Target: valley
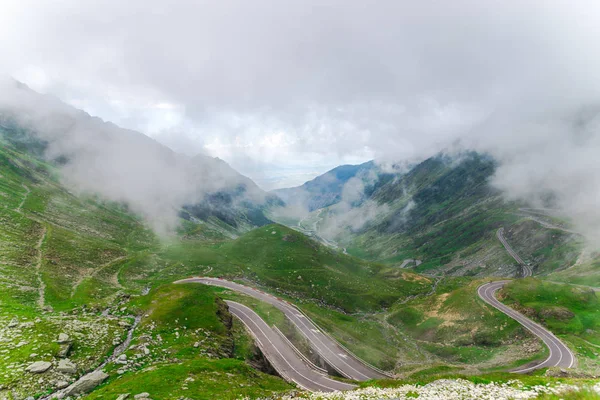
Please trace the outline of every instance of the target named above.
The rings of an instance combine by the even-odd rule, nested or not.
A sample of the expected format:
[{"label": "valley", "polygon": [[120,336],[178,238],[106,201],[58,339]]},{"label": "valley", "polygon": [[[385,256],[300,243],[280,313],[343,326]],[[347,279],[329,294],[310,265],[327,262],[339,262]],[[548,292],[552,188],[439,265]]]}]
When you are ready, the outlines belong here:
[{"label": "valley", "polygon": [[[487,183],[494,170],[495,160],[472,152],[456,158],[441,154],[407,169],[381,172],[374,163],[345,167],[331,174],[338,180],[321,179],[301,196],[296,188],[289,195],[309,204],[303,214],[294,214],[284,198],[260,190],[220,161],[202,160],[185,168],[201,168],[189,176],[205,173],[205,166],[224,181],[177,211],[177,228],[165,236],[143,214],[148,210],[89,191],[75,191],[67,182],[61,162],[42,156],[45,144],[34,131],[13,122],[3,122],[0,155],[0,340],[0,399],[50,398],[61,392],[95,399],[147,392],[155,399],[270,398],[311,396],[307,391],[357,390],[427,384],[438,379],[466,379],[476,385],[484,381],[587,385],[600,373],[598,353],[600,334],[597,287],[598,253],[585,247],[584,238],[558,217],[531,211],[526,204],[507,200]],[[359,188],[360,196],[348,193],[348,182]],[[97,371],[88,387],[81,387],[91,371]],[[33,364],[45,371],[30,372]]]}]

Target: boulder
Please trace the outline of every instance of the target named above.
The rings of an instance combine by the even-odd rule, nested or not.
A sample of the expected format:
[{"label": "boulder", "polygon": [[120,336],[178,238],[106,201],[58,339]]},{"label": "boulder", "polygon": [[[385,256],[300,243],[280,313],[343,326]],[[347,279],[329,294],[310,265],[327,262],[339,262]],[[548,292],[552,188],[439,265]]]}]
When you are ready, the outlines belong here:
[{"label": "boulder", "polygon": [[57,381],[55,385],[57,389],[62,389],[66,388],[69,384],[67,381],[61,380],[59,381]]},{"label": "boulder", "polygon": [[125,400],[129,398],[130,394],[128,393],[124,394],[120,394],[117,398],[116,400]]},{"label": "boulder", "polygon": [[26,371],[33,373],[43,373],[50,369],[52,367],[52,363],[51,362],[43,361],[38,361],[29,365],[26,369]]},{"label": "boulder", "polygon": [[144,393],[141,393],[134,395],[134,399],[138,400],[139,399],[148,399],[150,395],[146,392],[142,392]]},{"label": "boulder", "polygon": [[80,394],[87,393],[91,391],[110,376],[102,371],[95,371],[82,377],[68,388],[66,389],[65,394],[66,397],[73,396]]},{"label": "boulder", "polygon": [[57,357],[62,358],[66,358],[68,355],[72,347],[72,345],[69,341],[69,343],[65,343],[60,345],[59,351],[57,353]]},{"label": "boulder", "polygon": [[57,371],[62,372],[60,373],[75,374],[77,371],[77,365],[69,360],[70,359],[61,359],[58,364]]},{"label": "boulder", "polygon": [[65,344],[70,342],[70,338],[67,334],[63,333],[60,333],[56,342],[60,344]]},{"label": "boulder", "polygon": [[9,322],[8,327],[8,328],[12,328],[17,327],[19,323],[17,318],[16,317],[14,318]]}]

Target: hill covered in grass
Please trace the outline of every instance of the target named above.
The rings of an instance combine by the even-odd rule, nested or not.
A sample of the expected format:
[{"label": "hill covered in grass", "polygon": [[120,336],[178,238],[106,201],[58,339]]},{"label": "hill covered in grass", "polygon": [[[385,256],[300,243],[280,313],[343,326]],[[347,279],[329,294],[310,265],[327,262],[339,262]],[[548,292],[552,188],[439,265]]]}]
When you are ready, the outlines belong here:
[{"label": "hill covered in grass", "polygon": [[369,185],[361,186],[360,201],[340,201],[299,217],[293,217],[297,210],[286,215],[285,209],[272,211],[273,218],[294,228],[315,235],[357,257],[399,266],[406,260],[422,260],[416,271],[429,273],[479,277],[488,276],[513,276],[519,273],[518,265],[507,254],[496,237],[496,230],[504,228],[522,256],[531,261],[537,273],[547,274],[573,266],[582,250],[581,238],[575,234],[551,228],[550,218],[546,216],[532,218],[531,214],[521,211],[525,204],[506,200],[500,191],[493,187],[491,181],[497,167],[496,161],[486,155],[469,152],[453,156],[441,154],[406,168],[384,173],[374,168]]}]

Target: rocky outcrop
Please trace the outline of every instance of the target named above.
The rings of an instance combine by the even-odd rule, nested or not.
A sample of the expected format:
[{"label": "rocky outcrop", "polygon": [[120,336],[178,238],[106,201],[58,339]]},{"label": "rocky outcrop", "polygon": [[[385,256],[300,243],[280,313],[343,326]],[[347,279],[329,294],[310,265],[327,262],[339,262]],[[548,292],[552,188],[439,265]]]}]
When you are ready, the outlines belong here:
[{"label": "rocky outcrop", "polygon": [[56,342],[59,344],[65,344],[70,342],[70,338],[67,334],[63,333],[60,333]]},{"label": "rocky outcrop", "polygon": [[33,373],[37,373],[38,374],[43,373],[50,369],[52,367],[52,363],[51,362],[43,361],[38,361],[29,365],[26,369],[26,371]]},{"label": "rocky outcrop", "polygon": [[65,392],[65,397],[72,396],[87,393],[91,391],[110,376],[102,371],[95,371],[82,377],[76,382],[69,387]]},{"label": "rocky outcrop", "polygon": [[58,372],[69,374],[76,374],[77,372],[77,365],[69,360],[70,359],[62,359],[61,361],[60,359],[57,369]]}]

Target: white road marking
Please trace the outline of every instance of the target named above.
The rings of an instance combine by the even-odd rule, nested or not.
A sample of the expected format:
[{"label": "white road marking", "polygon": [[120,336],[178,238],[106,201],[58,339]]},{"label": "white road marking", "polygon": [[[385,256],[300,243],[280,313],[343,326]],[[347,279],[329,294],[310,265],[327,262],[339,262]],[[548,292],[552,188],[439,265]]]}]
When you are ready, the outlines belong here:
[{"label": "white road marking", "polygon": [[[256,327],[263,335],[269,342],[271,346],[279,355],[285,362],[288,366],[300,376],[308,381],[313,383],[318,386],[334,391],[338,391],[338,389],[322,384],[311,379],[305,376],[293,367],[274,344],[271,341],[268,336],[258,324],[254,320],[252,316],[247,314],[243,309],[248,307],[232,301],[227,301],[227,303],[231,305],[234,304],[234,309],[241,313],[253,323]],[[348,386],[349,388],[353,388],[355,386],[331,380],[327,378],[323,378],[323,379],[339,384]],[[303,387],[302,384],[290,377],[296,383]],[[245,321],[240,318],[243,323],[247,325]],[[307,390],[311,390],[305,387],[304,387]],[[264,323],[264,321],[260,320]]]}]

